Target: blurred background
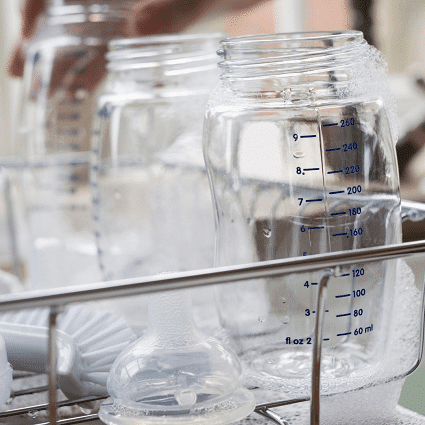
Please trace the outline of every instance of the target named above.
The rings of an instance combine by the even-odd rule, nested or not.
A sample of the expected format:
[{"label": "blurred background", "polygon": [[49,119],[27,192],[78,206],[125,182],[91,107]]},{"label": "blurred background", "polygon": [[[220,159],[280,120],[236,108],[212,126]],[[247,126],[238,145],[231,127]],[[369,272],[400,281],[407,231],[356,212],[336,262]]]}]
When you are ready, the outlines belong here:
[{"label": "blurred background", "polygon": [[[425,0],[273,0],[245,12],[223,16],[206,16],[185,31],[190,33],[222,31],[232,36],[252,34],[282,32],[355,29],[363,31],[367,41],[382,51],[388,63],[390,81],[397,105],[398,113],[399,140],[397,145],[402,187],[402,198],[425,202]],[[10,53],[19,35],[20,27],[20,0],[0,0],[0,156],[4,158],[17,154],[15,138],[20,94],[21,81],[7,76],[5,70]],[[425,415],[425,367],[423,366],[408,378],[399,403]],[[417,223],[414,228],[404,227],[404,240],[425,239],[425,229],[418,229]],[[410,261],[419,280],[423,278],[424,269],[422,259]]]}]

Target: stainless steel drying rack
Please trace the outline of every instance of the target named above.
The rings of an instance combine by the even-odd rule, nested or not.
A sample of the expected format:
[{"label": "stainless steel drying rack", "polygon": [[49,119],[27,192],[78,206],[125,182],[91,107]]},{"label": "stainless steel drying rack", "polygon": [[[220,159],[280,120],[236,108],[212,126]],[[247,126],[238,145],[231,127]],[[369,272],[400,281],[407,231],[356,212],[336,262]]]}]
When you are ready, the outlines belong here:
[{"label": "stainless steel drying rack", "polygon": [[[57,410],[63,407],[77,405],[101,400],[105,397],[87,397],[76,400],[58,401],[56,381],[56,320],[59,313],[67,304],[100,300],[109,298],[145,294],[156,292],[221,284],[242,280],[272,277],[299,272],[323,270],[319,281],[315,323],[312,372],[312,393],[310,397],[260,404],[256,406],[255,412],[267,418],[273,423],[284,425],[289,424],[271,409],[282,406],[296,403],[310,401],[310,425],[319,425],[320,399],[320,370],[322,325],[328,280],[336,267],[406,257],[414,255],[425,254],[425,240],[413,242],[349,251],[270,261],[233,267],[226,267],[175,274],[171,277],[159,277],[137,278],[98,283],[88,284],[83,287],[66,287],[57,289],[5,295],[0,298],[0,312],[13,310],[46,307],[50,309],[49,318],[49,373],[47,379],[48,385],[12,392],[13,398],[39,392],[47,393],[48,399],[47,403],[17,408],[0,412],[0,423],[17,418],[29,417],[35,419],[39,411],[48,411],[49,422],[30,422],[39,425],[65,425],[100,422],[96,413],[85,414],[64,419],[57,419]],[[425,204],[407,201],[402,201],[402,220],[419,221],[425,219]],[[424,317],[422,317],[420,339],[418,347],[418,361],[407,374],[413,372],[420,364],[423,348]],[[28,378],[28,374],[17,372],[13,379]],[[424,289],[422,299],[422,311],[424,311]]]}]

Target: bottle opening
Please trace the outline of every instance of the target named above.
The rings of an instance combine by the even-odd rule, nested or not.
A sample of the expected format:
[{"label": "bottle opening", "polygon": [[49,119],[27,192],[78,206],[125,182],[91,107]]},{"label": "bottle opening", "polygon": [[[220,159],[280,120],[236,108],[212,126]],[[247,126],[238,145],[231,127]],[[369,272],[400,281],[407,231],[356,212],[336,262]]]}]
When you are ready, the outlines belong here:
[{"label": "bottle opening", "polygon": [[47,14],[49,19],[49,23],[55,25],[76,24],[86,22],[98,23],[108,21],[120,21],[126,18],[134,5],[136,0],[52,0],[48,0]]},{"label": "bottle opening", "polygon": [[221,49],[217,53],[223,58],[219,65],[223,70],[223,74],[228,73],[236,77],[243,76],[238,73],[244,68],[246,74],[248,70],[266,73],[271,69],[274,73],[277,69],[282,72],[305,71],[338,66],[348,63],[353,60],[353,54],[360,51],[367,44],[361,31],[340,31],[336,32],[308,32],[273,34],[236,37],[223,40],[220,44]]},{"label": "bottle opening", "polygon": [[223,39],[224,35],[220,33],[214,33],[212,34],[190,35],[178,35],[174,36],[166,35],[114,40],[109,43],[109,53],[107,54],[108,64],[108,69],[112,71],[120,71],[162,67],[169,70],[189,69],[202,71],[205,67],[216,69],[217,65],[217,61],[216,50],[219,45],[219,41]]}]

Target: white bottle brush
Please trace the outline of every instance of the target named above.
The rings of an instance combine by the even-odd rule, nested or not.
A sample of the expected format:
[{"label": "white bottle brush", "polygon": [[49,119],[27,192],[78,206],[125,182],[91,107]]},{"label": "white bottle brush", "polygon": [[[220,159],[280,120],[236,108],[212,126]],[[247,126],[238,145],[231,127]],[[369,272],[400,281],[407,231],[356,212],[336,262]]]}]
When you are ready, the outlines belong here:
[{"label": "white bottle brush", "polygon": [[187,424],[191,422],[210,424],[227,424],[243,418],[251,413],[255,406],[253,395],[241,385],[241,368],[236,357],[217,340],[202,333],[194,323],[190,295],[187,291],[181,290],[150,295],[149,306],[149,324],[146,333],[122,352],[112,366],[108,380],[108,390],[111,397],[102,404],[99,416],[106,424]]},{"label": "white bottle brush", "polygon": [[[73,306],[58,316],[57,345],[58,360],[57,367],[58,383],[60,388],[68,398],[73,399],[93,395],[107,395],[106,385],[108,374],[112,364],[120,352],[130,344],[137,337],[123,319],[114,320],[110,312],[102,312],[93,316],[91,311],[79,306]],[[0,316],[0,334],[4,338],[9,362],[15,370],[22,370],[43,373],[48,371],[48,330],[47,325],[48,309],[36,309],[7,313]]]}]

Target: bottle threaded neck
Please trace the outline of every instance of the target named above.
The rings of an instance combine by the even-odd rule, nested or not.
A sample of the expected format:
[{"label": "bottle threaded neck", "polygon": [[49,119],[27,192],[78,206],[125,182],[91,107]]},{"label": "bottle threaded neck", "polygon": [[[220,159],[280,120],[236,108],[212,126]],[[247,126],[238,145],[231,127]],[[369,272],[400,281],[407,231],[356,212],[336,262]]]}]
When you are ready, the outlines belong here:
[{"label": "bottle threaded neck", "polygon": [[130,13],[135,3],[135,0],[50,0],[47,9],[47,16],[50,24],[60,25],[73,24],[77,24],[87,22],[98,23],[116,21],[120,21],[126,19]]},{"label": "bottle threaded neck", "polygon": [[49,11],[53,9],[56,13],[62,9],[62,14],[66,12],[68,7],[77,7],[89,9],[98,9],[102,7],[111,7],[115,8],[124,7],[129,8],[134,5],[136,0],[48,0],[47,4],[47,8]]},{"label": "bottle threaded neck", "polygon": [[224,38],[222,33],[215,33],[213,34],[191,35],[165,35],[116,40],[110,42],[107,57],[109,70],[115,72],[126,71],[147,70],[155,68],[160,68],[168,75],[201,71],[205,69],[217,69],[217,60],[216,51],[220,40]]},{"label": "bottle threaded neck", "polygon": [[225,39],[220,43],[221,49],[217,52],[222,59],[219,65],[222,70],[222,78],[227,79],[259,78],[274,75],[286,76],[296,73],[315,73],[340,68],[347,65],[362,56],[362,52],[367,44],[360,31],[343,31],[339,32],[315,32],[276,34],[238,37]]}]

